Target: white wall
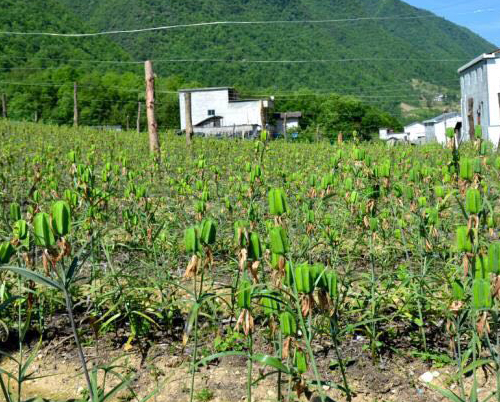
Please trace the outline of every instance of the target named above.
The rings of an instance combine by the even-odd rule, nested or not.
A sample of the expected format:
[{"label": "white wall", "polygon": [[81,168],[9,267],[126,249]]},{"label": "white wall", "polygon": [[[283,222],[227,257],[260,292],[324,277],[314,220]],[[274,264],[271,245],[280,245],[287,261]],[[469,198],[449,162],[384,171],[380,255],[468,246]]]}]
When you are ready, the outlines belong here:
[{"label": "white wall", "polygon": [[488,139],[496,146],[498,145],[500,137],[500,101],[499,97],[500,91],[500,58],[493,59],[489,59],[487,63],[488,84],[489,106],[489,118],[487,132],[488,130]]},{"label": "white wall", "polygon": [[417,123],[404,127],[404,130],[407,135],[408,133],[409,141],[416,141],[418,138],[425,137],[426,133],[424,124],[418,123]]},{"label": "white wall", "polygon": [[[267,105],[267,101],[243,101],[229,102],[229,89],[219,89],[221,90],[197,91],[191,92],[192,123],[195,126],[210,117],[207,110],[215,110],[215,116],[222,116],[221,126],[245,125],[262,125],[261,108]],[[185,130],[186,126],[185,119],[185,100],[184,93],[179,93],[179,101],[181,125],[181,129]]]},{"label": "white wall", "polygon": [[[195,126],[210,117],[208,114],[209,109],[215,110],[215,115],[224,117],[228,114],[229,96],[229,90],[225,89],[220,90],[191,92],[192,124]],[[181,129],[185,130],[186,126],[185,121],[185,102],[184,93],[179,93],[179,100],[181,124]],[[224,119],[222,123],[224,125]]]},{"label": "white wall", "polygon": [[462,97],[461,101],[463,124],[462,134],[463,138],[468,139],[470,130],[468,116],[468,98],[474,98],[474,124],[477,125],[478,121],[477,110],[481,109],[481,124],[483,131],[484,139],[491,141],[496,145],[498,142],[500,126],[500,109],[498,95],[500,92],[500,57],[484,59],[462,72],[460,78]]},{"label": "white wall", "polygon": [[457,124],[458,123],[462,121],[462,117],[454,117],[456,118],[451,118],[440,122],[435,124],[435,135],[436,141],[440,144],[445,145],[447,142],[446,134],[446,130],[447,128],[451,128],[455,129],[455,128]]},{"label": "white wall", "polygon": [[[287,131],[290,129],[299,127],[299,118],[292,118],[288,117],[286,127],[287,125]],[[276,125],[275,129],[276,133],[282,134],[283,132],[284,119],[280,118],[279,117],[276,121]]]},{"label": "white wall", "polygon": [[260,126],[262,124],[262,120],[261,111],[262,105],[261,101],[239,101],[237,102],[231,102],[228,106],[227,112],[222,122],[222,126],[227,126],[247,124],[256,124]]}]

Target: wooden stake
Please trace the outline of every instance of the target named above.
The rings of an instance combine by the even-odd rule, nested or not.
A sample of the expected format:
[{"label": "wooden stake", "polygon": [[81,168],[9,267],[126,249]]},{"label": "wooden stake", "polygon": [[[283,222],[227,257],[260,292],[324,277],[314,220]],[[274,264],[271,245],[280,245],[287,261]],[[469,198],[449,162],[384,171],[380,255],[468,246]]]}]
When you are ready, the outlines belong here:
[{"label": "wooden stake", "polygon": [[74,126],[78,128],[79,122],[78,101],[77,93],[78,89],[77,84],[78,83],[74,82]]},{"label": "wooden stake", "polygon": [[155,87],[154,78],[154,74],[152,62],[148,60],[145,63],[146,93],[146,107],[148,126],[149,139],[150,151],[152,153],[158,154],[160,150],[160,147],[157,129],[157,124],[155,116],[155,109],[154,111],[155,104],[154,93]]},{"label": "wooden stake", "polygon": [[192,135],[193,137],[192,113],[191,98],[191,93],[187,91],[184,95],[185,105],[185,112],[186,134],[186,143],[188,146],[191,145]]},{"label": "wooden stake", "polygon": [[2,97],[2,116],[3,118],[7,118],[7,103],[6,96],[3,92]]},{"label": "wooden stake", "polygon": [[262,131],[265,131],[266,129],[266,109],[264,106],[264,101],[261,100],[260,102],[261,114],[261,119]]},{"label": "wooden stake", "polygon": [[136,129],[139,134],[141,130],[140,119],[141,121],[141,103],[139,100],[138,105],[138,109],[137,118]]},{"label": "wooden stake", "polygon": [[285,111],[284,116],[283,128],[284,138],[286,141],[287,137],[287,114]]},{"label": "wooden stake", "polygon": [[126,131],[129,131],[130,127],[130,117],[127,113],[126,120]]}]

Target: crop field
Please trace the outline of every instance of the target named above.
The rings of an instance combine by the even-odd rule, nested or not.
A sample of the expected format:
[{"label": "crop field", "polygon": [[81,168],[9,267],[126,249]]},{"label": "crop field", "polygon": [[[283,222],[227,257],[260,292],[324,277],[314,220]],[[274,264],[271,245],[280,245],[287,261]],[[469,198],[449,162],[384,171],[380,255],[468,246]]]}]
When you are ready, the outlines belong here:
[{"label": "crop field", "polygon": [[0,121],[0,399],[9,402],[33,400],[110,402],[119,401],[370,401],[500,401],[500,215],[499,200],[500,156],[485,141],[447,148],[436,145],[388,147],[378,142],[314,143],[310,144],[268,140],[265,135],[255,140],[195,139],[190,147],[172,133],[161,133],[161,158],[149,156],[147,134],[112,132]]}]

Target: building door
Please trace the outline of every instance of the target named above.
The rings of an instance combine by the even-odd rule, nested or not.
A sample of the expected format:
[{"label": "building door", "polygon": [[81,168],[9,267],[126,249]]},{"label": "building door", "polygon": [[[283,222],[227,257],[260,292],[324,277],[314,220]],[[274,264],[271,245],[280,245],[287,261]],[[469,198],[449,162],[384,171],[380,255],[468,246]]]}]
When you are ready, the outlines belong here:
[{"label": "building door", "polygon": [[474,99],[469,97],[468,102],[468,111],[467,109],[468,117],[469,133],[470,139],[471,141],[475,141],[475,133],[474,112]]}]

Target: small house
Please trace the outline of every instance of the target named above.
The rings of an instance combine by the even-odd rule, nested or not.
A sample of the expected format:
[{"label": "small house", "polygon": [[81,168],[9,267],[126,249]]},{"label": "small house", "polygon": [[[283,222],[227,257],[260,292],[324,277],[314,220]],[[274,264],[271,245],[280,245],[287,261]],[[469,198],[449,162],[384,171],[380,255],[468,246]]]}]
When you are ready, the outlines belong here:
[{"label": "small house", "polygon": [[414,122],[404,127],[404,131],[407,135],[408,136],[408,140],[412,143],[421,144],[419,143],[425,142],[426,133],[424,124],[419,122]]},{"label": "small house", "polygon": [[379,131],[379,138],[384,141],[391,141],[389,140],[396,141],[408,141],[408,135],[405,133],[396,133],[391,129],[384,128],[380,128]]},{"label": "small house", "polygon": [[281,113],[274,113],[275,121],[275,134],[277,135],[286,137],[286,133],[292,130],[296,130],[298,132],[300,125],[300,118],[302,118],[302,112],[285,112]]},{"label": "small house", "polygon": [[208,136],[236,136],[245,138],[256,136],[266,125],[268,111],[272,106],[272,99],[241,99],[235,89],[231,87],[216,87],[212,88],[180,89],[179,94],[180,116],[181,130],[186,130],[186,99],[189,94],[191,106],[190,110],[193,129],[193,133]]},{"label": "small house", "polygon": [[447,141],[446,134],[446,130],[449,128],[453,128],[458,135],[458,141],[461,141],[460,135],[462,126],[462,118],[459,112],[451,112],[449,113],[445,113],[434,118],[423,122],[425,128],[425,132],[426,142],[432,142],[436,141],[440,144],[444,145]]},{"label": "small house", "polygon": [[500,49],[491,53],[483,54],[461,67],[458,71],[460,75],[462,115],[463,123],[463,134],[466,139],[473,137],[475,126],[482,126],[483,138],[492,142],[496,145],[499,143],[500,135]]}]

